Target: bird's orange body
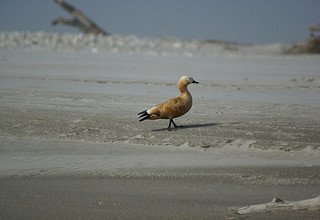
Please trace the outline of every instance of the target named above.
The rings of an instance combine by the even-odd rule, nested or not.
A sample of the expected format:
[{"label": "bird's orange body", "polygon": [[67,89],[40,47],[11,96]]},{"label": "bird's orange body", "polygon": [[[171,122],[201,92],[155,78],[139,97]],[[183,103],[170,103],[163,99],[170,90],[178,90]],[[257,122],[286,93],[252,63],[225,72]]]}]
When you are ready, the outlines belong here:
[{"label": "bird's orange body", "polygon": [[187,86],[192,83],[199,83],[195,81],[190,77],[184,76],[179,79],[177,86],[178,86],[180,92],[180,96],[170,99],[151,108],[147,110],[141,112],[137,115],[140,115],[140,121],[146,120],[147,119],[151,120],[162,119],[169,119],[170,121],[168,129],[170,130],[171,126],[171,122],[176,127],[175,123],[173,122],[173,118],[176,118],[181,116],[188,112],[191,109],[192,105],[192,97],[190,92],[188,91]]}]

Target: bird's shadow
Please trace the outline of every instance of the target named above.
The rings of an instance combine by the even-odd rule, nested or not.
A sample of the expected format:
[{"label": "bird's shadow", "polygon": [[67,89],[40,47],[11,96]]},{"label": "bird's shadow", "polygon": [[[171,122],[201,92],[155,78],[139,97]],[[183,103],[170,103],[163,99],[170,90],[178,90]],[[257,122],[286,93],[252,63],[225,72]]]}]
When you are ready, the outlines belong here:
[{"label": "bird's shadow", "polygon": [[[200,124],[191,124],[178,126],[175,128],[171,128],[171,130],[189,129],[194,128],[212,127],[215,126],[220,125],[223,123],[204,123]],[[153,129],[152,131],[156,132],[159,131],[166,131],[169,129],[165,128],[162,128],[158,129]]]}]

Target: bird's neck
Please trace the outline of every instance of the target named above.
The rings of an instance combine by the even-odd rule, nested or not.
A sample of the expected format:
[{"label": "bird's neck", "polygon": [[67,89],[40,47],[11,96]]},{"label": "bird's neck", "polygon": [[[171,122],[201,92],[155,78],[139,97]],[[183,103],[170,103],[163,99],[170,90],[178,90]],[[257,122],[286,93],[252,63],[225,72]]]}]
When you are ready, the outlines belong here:
[{"label": "bird's neck", "polygon": [[181,83],[181,85],[179,82],[178,86],[180,93],[183,93],[188,92],[187,85]]},{"label": "bird's neck", "polygon": [[188,89],[187,90],[187,85],[179,85],[180,96],[191,96],[191,95]]}]

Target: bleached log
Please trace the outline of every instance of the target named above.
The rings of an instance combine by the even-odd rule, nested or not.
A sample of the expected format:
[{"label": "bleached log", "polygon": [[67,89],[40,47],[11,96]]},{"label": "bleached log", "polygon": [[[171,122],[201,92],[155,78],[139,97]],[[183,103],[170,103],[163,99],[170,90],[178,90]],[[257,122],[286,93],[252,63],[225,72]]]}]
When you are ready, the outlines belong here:
[{"label": "bleached log", "polygon": [[82,12],[70,4],[66,2],[63,0],[54,0],[54,1],[69,13],[70,13],[73,18],[69,19],[65,18],[58,18],[53,21],[52,20],[52,25],[65,25],[72,26],[78,28],[81,32],[85,33],[96,34],[108,35],[110,33],[108,33],[101,28],[94,22],[90,19]]},{"label": "bleached log", "polygon": [[311,25],[309,28],[309,29],[311,33],[320,32],[320,24],[314,24],[316,25]]},{"label": "bleached log", "polygon": [[237,209],[236,208],[236,213],[241,215],[255,213],[267,212],[271,211],[280,210],[320,210],[320,194],[319,196],[311,199],[302,200],[298,201],[286,201],[278,198],[274,198],[271,202],[257,205],[253,205],[247,206]]}]

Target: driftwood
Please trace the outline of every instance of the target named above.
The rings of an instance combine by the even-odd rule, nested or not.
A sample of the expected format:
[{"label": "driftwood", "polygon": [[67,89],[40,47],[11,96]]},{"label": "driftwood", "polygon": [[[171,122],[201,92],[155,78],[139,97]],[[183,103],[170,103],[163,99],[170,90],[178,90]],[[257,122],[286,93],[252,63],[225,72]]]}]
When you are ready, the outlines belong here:
[{"label": "driftwood", "polygon": [[311,25],[309,28],[310,33],[313,33],[320,32],[320,24],[315,24],[317,25]]},{"label": "driftwood", "polygon": [[108,33],[101,28],[94,22],[90,19],[82,12],[70,4],[66,2],[63,0],[54,0],[54,1],[69,13],[70,13],[73,18],[70,19],[61,17],[56,19],[52,21],[52,25],[65,25],[72,26],[77,28],[82,32],[88,34],[96,34],[96,35],[100,34],[105,35],[109,35],[109,33]]},{"label": "driftwood", "polygon": [[291,47],[285,50],[286,53],[293,54],[319,54],[320,52],[320,24],[316,24],[318,25],[313,25],[309,27],[310,35],[306,42],[298,44],[295,44]]},{"label": "driftwood", "polygon": [[248,214],[266,212],[274,211],[279,210],[320,210],[320,196],[310,199],[303,200],[297,201],[285,201],[281,199],[277,198],[274,198],[271,202],[257,205],[253,205],[240,208],[234,211],[236,212],[236,213],[241,215]]}]

